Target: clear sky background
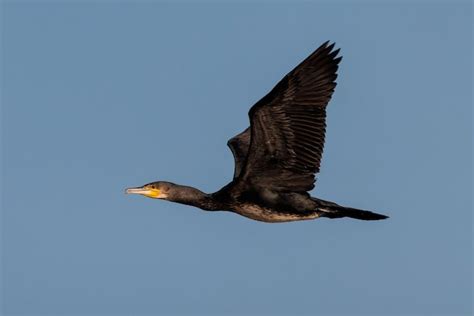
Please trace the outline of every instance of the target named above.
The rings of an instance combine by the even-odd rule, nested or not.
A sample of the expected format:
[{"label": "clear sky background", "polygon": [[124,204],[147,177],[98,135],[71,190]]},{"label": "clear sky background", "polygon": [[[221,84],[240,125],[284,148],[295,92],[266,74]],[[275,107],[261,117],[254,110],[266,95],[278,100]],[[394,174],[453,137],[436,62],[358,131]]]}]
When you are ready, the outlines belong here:
[{"label": "clear sky background", "polygon": [[[374,3],[367,2],[261,3],[202,3],[78,1],[74,3],[15,1],[2,2],[2,306],[4,314],[53,315],[359,315],[468,315],[472,310],[472,8],[470,1]],[[328,109],[328,131],[322,170],[313,195],[343,204],[389,214],[389,221],[369,222],[346,219],[273,224],[259,223],[228,212],[211,213],[171,203],[123,194],[123,188],[161,179],[194,186],[211,193],[232,180],[233,159],[225,141],[248,126],[247,110],[283,76],[327,39],[336,42],[344,58],[340,68],[337,89]]]}]

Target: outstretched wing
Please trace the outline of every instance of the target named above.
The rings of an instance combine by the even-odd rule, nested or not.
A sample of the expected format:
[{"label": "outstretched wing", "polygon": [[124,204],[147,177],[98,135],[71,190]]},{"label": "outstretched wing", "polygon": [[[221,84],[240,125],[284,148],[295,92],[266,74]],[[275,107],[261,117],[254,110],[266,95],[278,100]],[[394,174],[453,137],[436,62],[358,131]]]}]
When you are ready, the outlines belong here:
[{"label": "outstretched wing", "polygon": [[251,135],[250,128],[247,128],[246,130],[230,139],[227,143],[228,146],[231,150],[233,154],[234,158],[235,165],[234,170],[234,179],[238,177],[240,174],[245,162],[250,144],[250,139]]},{"label": "outstretched wing", "polygon": [[333,51],[334,44],[329,45],[327,41],[280,81],[271,91],[250,109],[249,114],[251,125],[251,138],[249,150],[245,164],[241,173],[242,180],[251,182],[252,184],[276,190],[308,191],[314,188],[315,173],[319,172],[325,137],[326,122],[326,107],[335,89],[338,65],[342,57],[337,57],[339,49]]}]

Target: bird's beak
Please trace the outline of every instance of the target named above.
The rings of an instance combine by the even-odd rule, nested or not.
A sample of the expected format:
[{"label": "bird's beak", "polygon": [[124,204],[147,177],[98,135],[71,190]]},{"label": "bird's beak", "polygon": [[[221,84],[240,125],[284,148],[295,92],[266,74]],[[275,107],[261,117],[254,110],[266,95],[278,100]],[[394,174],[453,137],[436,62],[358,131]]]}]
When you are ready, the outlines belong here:
[{"label": "bird's beak", "polygon": [[141,187],[137,187],[139,188],[127,188],[125,191],[126,194],[138,194],[146,196],[152,198],[165,198],[159,189],[153,189]]},{"label": "bird's beak", "polygon": [[125,191],[126,194],[145,194],[149,192],[150,190],[142,188],[127,188]]}]

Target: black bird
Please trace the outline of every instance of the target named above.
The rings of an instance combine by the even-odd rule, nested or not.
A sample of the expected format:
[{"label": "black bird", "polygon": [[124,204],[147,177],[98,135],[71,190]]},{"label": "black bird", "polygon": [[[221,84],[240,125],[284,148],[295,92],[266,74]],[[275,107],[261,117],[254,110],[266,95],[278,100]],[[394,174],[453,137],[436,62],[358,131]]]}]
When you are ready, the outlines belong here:
[{"label": "black bird", "polygon": [[335,203],[313,197],[307,192],[314,188],[315,174],[319,172],[325,137],[325,129],[326,107],[335,89],[338,65],[343,57],[338,57],[339,49],[333,50],[335,46],[327,41],[283,78],[271,91],[254,105],[249,111],[250,127],[229,140],[228,144],[234,156],[235,162],[234,176],[231,182],[215,193],[207,194],[194,188],[161,181],[150,183],[140,187],[127,189],[126,193],[143,195],[152,198],[161,199],[193,206],[209,211],[223,210],[233,212],[255,220],[267,222],[282,222],[313,219],[321,217],[332,218],[348,217],[363,220],[378,220],[387,218],[387,216],[363,210],[341,206]]}]

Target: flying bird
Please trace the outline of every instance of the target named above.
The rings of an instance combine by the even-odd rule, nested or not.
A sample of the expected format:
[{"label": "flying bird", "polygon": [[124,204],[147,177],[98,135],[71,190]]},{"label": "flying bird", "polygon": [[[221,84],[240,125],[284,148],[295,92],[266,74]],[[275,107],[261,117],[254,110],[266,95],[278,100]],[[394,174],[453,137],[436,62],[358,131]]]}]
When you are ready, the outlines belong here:
[{"label": "flying bird", "polygon": [[311,196],[308,192],[315,187],[315,174],[319,172],[325,139],[326,121],[326,108],[336,87],[337,69],[342,57],[338,57],[340,49],[334,50],[334,45],[327,41],[289,73],[266,95],[249,110],[250,127],[229,140],[227,144],[232,152],[235,162],[233,180],[215,193],[207,194],[195,188],[162,181],[150,183],[140,187],[126,189],[127,194],[139,194],[150,198],[161,199],[197,207],[207,211],[230,211],[258,221],[269,222],[284,222],[322,218],[337,218],[348,217],[361,220],[380,220],[389,217],[378,213],[343,206]]}]

